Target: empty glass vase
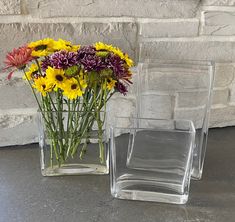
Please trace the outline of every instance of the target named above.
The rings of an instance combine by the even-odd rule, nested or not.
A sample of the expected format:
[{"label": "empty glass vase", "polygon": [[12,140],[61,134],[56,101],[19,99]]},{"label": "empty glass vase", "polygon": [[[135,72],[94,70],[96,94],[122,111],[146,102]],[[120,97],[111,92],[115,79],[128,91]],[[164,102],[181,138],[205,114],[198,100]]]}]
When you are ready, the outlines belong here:
[{"label": "empty glass vase", "polygon": [[183,204],[187,202],[188,198],[191,173],[195,134],[194,124],[190,121],[184,120],[162,120],[142,118],[133,118],[119,117],[115,122],[111,128],[110,151],[111,156],[110,160],[111,172],[111,192],[114,197],[124,199],[163,202],[168,203]]},{"label": "empty glass vase", "polygon": [[194,124],[196,131],[196,146],[194,152],[194,156],[192,176],[195,179],[200,179],[202,175],[203,165],[204,162],[206,149],[208,132],[208,124],[210,109],[212,90],[214,75],[214,66],[213,62],[195,61],[159,60],[145,60],[139,64],[138,71],[138,91],[137,95],[138,111],[138,117],[162,119],[182,119],[191,120]]}]

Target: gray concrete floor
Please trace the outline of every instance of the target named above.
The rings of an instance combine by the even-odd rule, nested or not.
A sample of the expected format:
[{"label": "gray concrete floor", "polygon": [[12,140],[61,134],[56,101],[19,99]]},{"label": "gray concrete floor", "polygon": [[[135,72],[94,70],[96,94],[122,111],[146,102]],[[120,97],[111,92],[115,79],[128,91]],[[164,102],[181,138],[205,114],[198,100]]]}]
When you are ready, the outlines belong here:
[{"label": "gray concrete floor", "polygon": [[88,222],[159,222],[235,222],[235,127],[229,128],[210,130],[208,146],[203,178],[201,181],[192,181],[189,202],[183,206],[146,202],[118,200],[111,197],[109,190],[109,176],[77,176],[58,177],[48,178],[40,175],[38,144],[24,146],[1,148],[0,151],[0,222]]}]

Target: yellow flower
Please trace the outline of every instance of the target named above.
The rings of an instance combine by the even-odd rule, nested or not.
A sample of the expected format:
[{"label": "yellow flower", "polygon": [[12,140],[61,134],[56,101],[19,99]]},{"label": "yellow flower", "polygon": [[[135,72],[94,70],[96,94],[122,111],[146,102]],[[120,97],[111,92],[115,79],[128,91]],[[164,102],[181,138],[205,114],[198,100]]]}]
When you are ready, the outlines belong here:
[{"label": "yellow flower", "polygon": [[25,74],[23,77],[24,80],[28,80],[26,79],[31,80],[32,79],[34,74],[37,74],[39,69],[37,65],[33,63],[29,68],[29,69]]},{"label": "yellow flower", "polygon": [[48,80],[49,83],[55,85],[57,85],[55,86],[62,89],[64,84],[66,83],[67,79],[65,75],[64,76],[64,71],[61,69],[55,69],[51,67],[48,67],[46,71],[46,76]]},{"label": "yellow flower", "polygon": [[80,87],[81,87],[77,79],[73,78],[71,78],[67,80],[66,84],[63,85],[63,91],[64,89],[63,94],[69,99],[75,99],[80,96],[82,96],[83,92]]},{"label": "yellow flower", "polygon": [[105,44],[101,42],[96,42],[94,46],[98,52],[100,50],[104,50],[111,51],[116,49],[111,45]]},{"label": "yellow flower", "polygon": [[110,51],[111,52],[118,56],[125,61],[128,66],[131,67],[132,67],[134,63],[133,62],[129,57],[128,54],[124,54],[118,47],[114,47],[111,45],[105,44],[101,42],[96,42],[98,43],[95,43],[94,47],[95,47],[97,51],[102,50]]},{"label": "yellow flower", "polygon": [[80,47],[80,45],[72,45],[71,42],[61,39],[58,39],[60,40],[54,42],[54,46],[53,47],[55,51],[64,50],[73,52],[77,51]]},{"label": "yellow flower", "polygon": [[54,52],[53,47],[55,41],[53,39],[49,38],[46,38],[44,39],[29,43],[28,46],[28,47],[33,49],[32,53],[31,54],[32,56],[37,57],[46,56]]},{"label": "yellow flower", "polygon": [[106,89],[111,90],[114,88],[117,81],[113,79],[109,78],[106,83],[106,84],[103,85],[103,89],[104,89],[108,88]]},{"label": "yellow flower", "polygon": [[124,54],[124,56],[123,60],[125,60],[125,61],[129,67],[132,67],[134,64],[133,60],[129,58],[128,54]]},{"label": "yellow flower", "polygon": [[53,84],[49,83],[48,83],[47,79],[43,77],[40,77],[34,80],[34,84],[33,87],[39,91],[42,95],[42,96],[46,96],[46,93],[51,92],[53,87]]},{"label": "yellow flower", "polygon": [[82,89],[88,88],[87,87],[87,83],[84,79],[80,79],[79,82],[80,85]]}]

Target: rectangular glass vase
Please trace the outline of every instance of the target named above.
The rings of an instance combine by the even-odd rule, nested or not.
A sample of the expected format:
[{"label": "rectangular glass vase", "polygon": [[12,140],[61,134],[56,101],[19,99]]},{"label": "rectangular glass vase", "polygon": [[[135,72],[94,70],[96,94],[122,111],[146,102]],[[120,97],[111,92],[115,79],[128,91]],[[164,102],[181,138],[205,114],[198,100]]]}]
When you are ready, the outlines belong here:
[{"label": "rectangular glass vase", "polygon": [[188,198],[192,165],[195,136],[195,130],[192,122],[185,120],[163,120],[140,118],[125,118],[116,118],[116,121],[111,128],[110,150],[111,182],[111,192],[113,196],[120,199],[124,199],[161,202],[179,204],[183,204],[187,202]]},{"label": "rectangular glass vase", "polygon": [[95,174],[100,175],[109,173],[109,156],[107,146],[107,142],[106,131],[103,117],[105,116],[102,112],[101,115],[102,128],[98,128],[94,113],[86,113],[67,111],[57,112],[59,111],[54,111],[50,112],[38,112],[39,139],[41,166],[41,171],[43,176],[51,176],[74,175]]},{"label": "rectangular glass vase", "polygon": [[203,166],[205,157],[208,133],[208,125],[212,95],[212,91],[214,76],[214,63],[205,61],[169,60],[159,60],[145,60],[138,64],[138,90],[137,94],[138,112],[138,117],[162,119],[184,119],[191,120],[194,124],[196,131],[196,146],[194,152],[194,156],[192,176],[193,179],[200,179],[202,176]]}]

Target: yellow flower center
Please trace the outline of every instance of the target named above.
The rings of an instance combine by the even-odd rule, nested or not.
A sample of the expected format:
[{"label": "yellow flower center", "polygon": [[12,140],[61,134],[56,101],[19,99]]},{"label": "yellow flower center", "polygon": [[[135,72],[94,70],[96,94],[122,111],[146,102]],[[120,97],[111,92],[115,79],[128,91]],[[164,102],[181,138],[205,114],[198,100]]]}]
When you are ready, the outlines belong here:
[{"label": "yellow flower center", "polygon": [[35,47],[35,51],[43,50],[47,49],[47,45],[40,45]]},{"label": "yellow flower center", "polygon": [[55,79],[61,82],[63,81],[63,77],[60,75],[56,75],[55,77],[57,78]]},{"label": "yellow flower center", "polygon": [[75,90],[77,88],[77,84],[72,84],[71,87],[72,90]]}]

